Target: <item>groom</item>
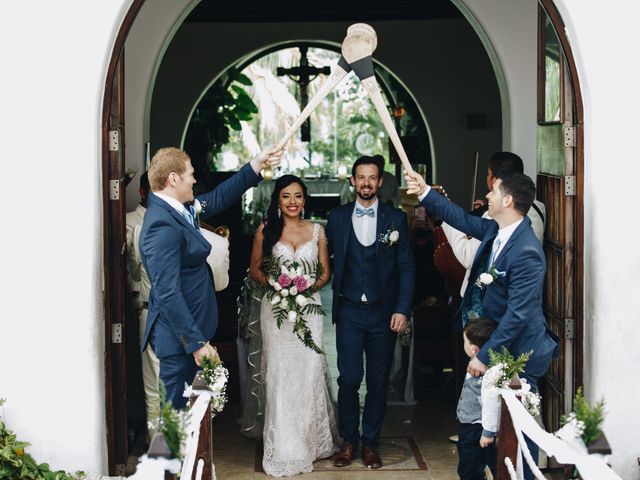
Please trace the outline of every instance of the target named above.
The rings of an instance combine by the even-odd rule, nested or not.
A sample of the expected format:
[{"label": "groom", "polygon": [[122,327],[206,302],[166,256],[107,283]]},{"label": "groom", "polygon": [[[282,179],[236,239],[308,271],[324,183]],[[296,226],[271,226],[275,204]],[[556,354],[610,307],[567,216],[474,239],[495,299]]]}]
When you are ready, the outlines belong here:
[{"label": "groom", "polygon": [[[409,242],[406,215],[400,210],[378,201],[378,191],[382,184],[383,164],[382,156],[362,156],[353,164],[351,182],[357,192],[357,201],[331,210],[326,230],[330,251],[334,260],[333,297],[333,319],[336,324],[336,336],[339,376],[338,408],[339,432],[344,442],[334,459],[334,465],[340,467],[349,466],[361,440],[363,464],[370,468],[381,468],[382,462],[376,450],[385,413],[389,372],[397,332],[404,330],[411,311],[415,268]],[[363,353],[366,357],[366,376],[367,392],[362,419],[362,437],[359,432],[360,410],[358,391],[364,375]]]}]

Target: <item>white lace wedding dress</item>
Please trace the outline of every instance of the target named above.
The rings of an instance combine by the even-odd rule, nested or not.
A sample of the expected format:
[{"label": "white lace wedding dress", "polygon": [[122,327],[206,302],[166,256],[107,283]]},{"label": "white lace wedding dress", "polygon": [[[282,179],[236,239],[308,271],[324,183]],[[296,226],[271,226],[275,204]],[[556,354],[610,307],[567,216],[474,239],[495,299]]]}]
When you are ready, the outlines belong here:
[{"label": "white lace wedding dress", "polygon": [[[273,316],[271,302],[263,301],[261,307],[260,320],[263,345],[262,372],[265,383],[266,405],[263,436],[264,445],[263,468],[268,475],[277,477],[293,475],[312,471],[312,465],[315,460],[331,456],[334,452],[338,438],[334,408],[329,394],[325,356],[317,353],[304,346],[286,322],[279,329]],[[278,242],[273,246],[272,255],[291,261],[303,259],[312,262],[318,261],[318,238],[321,227],[316,223],[312,240],[302,245],[295,251],[288,245]],[[322,349],[323,317],[319,315],[310,315],[305,318],[317,345]],[[316,292],[314,296],[315,303],[320,303],[320,295]]]}]

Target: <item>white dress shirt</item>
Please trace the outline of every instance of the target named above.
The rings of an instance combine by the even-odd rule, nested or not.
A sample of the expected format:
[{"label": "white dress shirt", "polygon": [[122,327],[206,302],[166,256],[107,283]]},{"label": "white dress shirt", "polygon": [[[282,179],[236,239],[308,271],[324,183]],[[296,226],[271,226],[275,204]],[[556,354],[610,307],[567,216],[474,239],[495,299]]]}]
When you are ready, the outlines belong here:
[{"label": "white dress shirt", "polygon": [[499,230],[494,240],[493,245],[491,256],[493,260],[493,265],[497,260],[501,252],[508,241],[517,228],[522,222],[523,218],[508,226],[503,228]]},{"label": "white dress shirt", "polygon": [[182,215],[184,216],[184,213],[186,210],[185,206],[178,200],[165,194],[153,192],[156,196],[160,198],[166,202],[172,207],[176,210]]},{"label": "white dress shirt", "polygon": [[[377,220],[377,212],[379,203],[377,199],[376,199],[375,203],[369,207],[365,207],[357,200],[356,200],[352,216],[352,221],[355,233],[358,240],[363,246],[367,247],[373,244],[376,240]],[[374,212],[374,216],[364,215],[360,217],[356,216],[356,208],[360,208],[364,209],[368,208],[372,208]]]}]

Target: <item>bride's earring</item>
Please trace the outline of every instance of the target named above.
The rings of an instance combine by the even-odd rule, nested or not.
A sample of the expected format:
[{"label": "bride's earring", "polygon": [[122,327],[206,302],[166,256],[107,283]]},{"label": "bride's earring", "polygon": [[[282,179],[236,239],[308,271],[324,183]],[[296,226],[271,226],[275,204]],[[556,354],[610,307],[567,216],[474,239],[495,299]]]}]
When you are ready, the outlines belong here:
[{"label": "bride's earring", "polygon": [[277,211],[278,218],[281,218],[282,215],[281,210],[279,207]]}]

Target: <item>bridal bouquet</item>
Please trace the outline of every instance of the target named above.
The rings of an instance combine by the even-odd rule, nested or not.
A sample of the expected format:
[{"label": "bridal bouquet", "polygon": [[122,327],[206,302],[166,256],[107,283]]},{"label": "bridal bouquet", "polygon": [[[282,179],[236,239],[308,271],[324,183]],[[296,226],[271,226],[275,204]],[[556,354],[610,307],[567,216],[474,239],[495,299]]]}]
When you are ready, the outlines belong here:
[{"label": "bridal bouquet", "polygon": [[293,331],[305,346],[320,354],[324,353],[315,343],[303,315],[326,315],[321,305],[314,302],[313,297],[315,280],[322,275],[322,265],[318,262],[308,262],[304,260],[289,262],[278,256],[265,261],[264,268],[267,275],[268,285],[264,287],[264,298],[271,303],[273,313],[279,329],[286,322],[292,324]]}]

